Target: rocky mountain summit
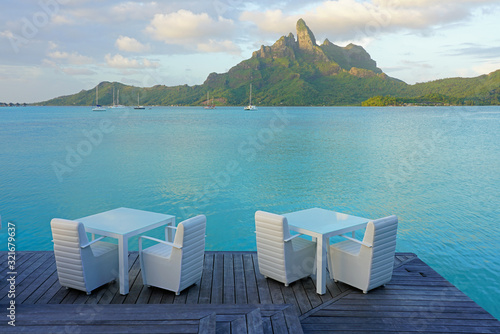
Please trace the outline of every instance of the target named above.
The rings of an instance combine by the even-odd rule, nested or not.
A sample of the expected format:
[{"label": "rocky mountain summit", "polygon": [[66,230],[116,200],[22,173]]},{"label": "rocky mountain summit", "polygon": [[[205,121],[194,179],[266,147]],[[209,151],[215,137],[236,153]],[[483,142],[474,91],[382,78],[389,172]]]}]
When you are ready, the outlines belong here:
[{"label": "rocky mountain summit", "polygon": [[354,44],[350,44],[345,47],[340,47],[332,43],[327,38],[322,45],[318,46],[315,37],[313,33],[306,24],[302,18],[297,23],[296,27],[297,33],[297,41],[292,33],[287,36],[282,36],[273,46],[261,46],[260,50],[254,52],[252,57],[269,58],[275,59],[284,58],[295,60],[303,59],[310,62],[317,63],[325,63],[327,68],[323,74],[330,75],[337,74],[342,71],[346,71],[353,75],[360,76],[367,76],[367,71],[371,71],[375,74],[379,74],[383,71],[376,67],[376,63],[365,50],[363,47]]}]

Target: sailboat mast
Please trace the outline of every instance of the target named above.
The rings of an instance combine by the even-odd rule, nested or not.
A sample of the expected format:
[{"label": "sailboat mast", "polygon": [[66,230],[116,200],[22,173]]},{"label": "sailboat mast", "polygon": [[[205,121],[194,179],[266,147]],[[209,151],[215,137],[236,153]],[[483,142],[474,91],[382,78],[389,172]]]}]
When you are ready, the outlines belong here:
[{"label": "sailboat mast", "polygon": [[99,105],[98,100],[98,86],[96,86],[96,105]]},{"label": "sailboat mast", "polygon": [[251,103],[252,97],[252,85],[250,82],[250,92],[249,101],[249,105],[252,105],[252,101]]}]

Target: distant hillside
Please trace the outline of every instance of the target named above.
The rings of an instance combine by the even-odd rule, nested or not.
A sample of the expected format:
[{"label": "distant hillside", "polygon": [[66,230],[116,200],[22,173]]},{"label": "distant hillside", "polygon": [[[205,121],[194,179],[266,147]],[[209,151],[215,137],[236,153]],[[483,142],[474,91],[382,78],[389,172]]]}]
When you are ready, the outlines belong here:
[{"label": "distant hillside", "polygon": [[[388,76],[377,67],[375,62],[361,46],[350,44],[345,47],[339,47],[327,39],[319,46],[313,33],[301,18],[296,24],[297,38],[291,33],[287,36],[283,36],[271,46],[263,46],[253,53],[252,57],[238,64],[223,74],[211,73],[202,85],[166,87],[161,85],[148,88],[141,88],[115,83],[104,82],[99,84],[99,103],[105,105],[111,105],[113,90],[120,90],[120,104],[135,105],[139,94],[142,105],[204,105],[208,91],[213,98],[216,105],[244,105],[248,103],[249,83],[253,85],[253,105],[362,105],[382,105],[397,98],[401,104],[411,101],[439,100],[452,104],[499,104],[500,88],[500,71],[474,78],[456,78],[439,80],[413,85],[409,85],[400,80]],[[95,90],[91,89],[73,95],[56,98],[38,104],[45,105],[91,105],[95,103]]]}]

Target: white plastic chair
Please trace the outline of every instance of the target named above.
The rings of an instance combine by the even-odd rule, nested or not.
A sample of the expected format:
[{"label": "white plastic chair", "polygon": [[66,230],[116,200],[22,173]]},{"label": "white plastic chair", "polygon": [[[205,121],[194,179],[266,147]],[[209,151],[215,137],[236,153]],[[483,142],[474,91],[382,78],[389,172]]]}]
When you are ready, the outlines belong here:
[{"label": "white plastic chair", "polygon": [[271,213],[260,211],[255,212],[256,238],[259,269],[260,273],[265,276],[283,283],[287,286],[291,283],[295,281],[313,274],[315,267],[316,243],[299,237],[301,234],[292,235],[291,237],[286,217]]},{"label": "white plastic chair", "polygon": [[100,241],[106,237],[101,237],[89,242],[83,224],[76,221],[54,218],[51,222],[51,227],[53,238],[55,259],[59,281],[62,286],[79,290],[84,291],[88,294],[93,290],[116,279],[118,275],[118,245]]},{"label": "white plastic chair", "polygon": [[[139,250],[143,284],[147,286],[153,286],[172,291],[178,295],[183,290],[196,283],[201,279],[203,268],[205,242],[206,218],[203,214],[186,220],[178,224],[177,228],[171,227],[176,230],[175,236],[173,242],[165,241],[145,236],[139,237]],[[159,243],[143,250],[142,243],[143,239],[152,240]]]},{"label": "white plastic chair", "polygon": [[329,255],[330,277],[336,281],[340,281],[357,288],[366,293],[370,290],[387,283],[391,280],[393,271],[398,221],[395,215],[368,222],[363,241],[361,241],[342,235],[342,237],[349,239],[329,246]]}]

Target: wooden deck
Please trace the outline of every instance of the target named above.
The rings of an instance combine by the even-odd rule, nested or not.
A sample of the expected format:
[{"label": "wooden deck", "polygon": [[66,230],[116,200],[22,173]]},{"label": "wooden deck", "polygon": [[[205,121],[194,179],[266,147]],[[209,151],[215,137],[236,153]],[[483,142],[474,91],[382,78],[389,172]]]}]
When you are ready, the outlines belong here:
[{"label": "wooden deck", "polygon": [[[16,328],[9,326],[6,317],[0,324],[0,332],[26,331],[35,333],[64,332],[120,333],[124,332],[247,333],[314,333],[319,332],[378,333],[500,333],[500,322],[494,318],[451,284],[411,253],[396,253],[393,279],[387,286],[373,290],[366,295],[344,284],[328,281],[326,295],[317,295],[314,281],[310,278],[301,280],[286,287],[282,284],[263,277],[258,271],[256,252],[206,252],[203,274],[200,282],[184,291],[178,296],[171,292],[156,288],[143,287],[137,251],[129,254],[130,293],[124,297],[119,294],[117,283],[112,283],[94,291],[90,296],[76,290],[62,288],[58,282],[53,252],[17,252],[15,293],[16,313]],[[0,305],[4,311],[10,302],[7,269],[0,273]],[[0,252],[1,263],[7,263],[7,252]]]}]

